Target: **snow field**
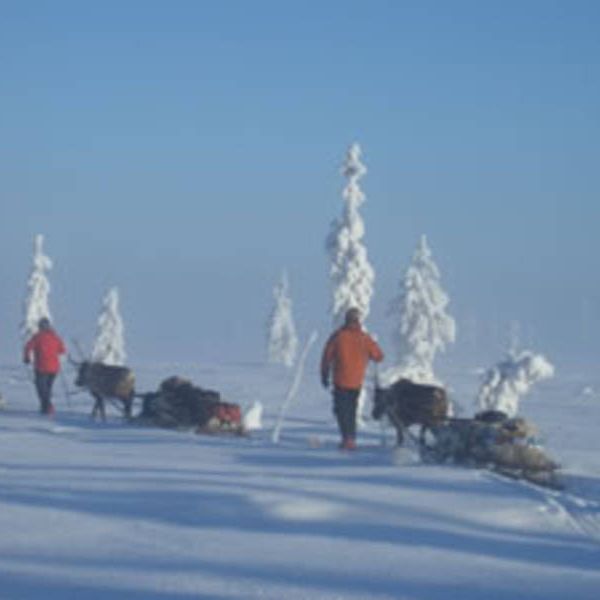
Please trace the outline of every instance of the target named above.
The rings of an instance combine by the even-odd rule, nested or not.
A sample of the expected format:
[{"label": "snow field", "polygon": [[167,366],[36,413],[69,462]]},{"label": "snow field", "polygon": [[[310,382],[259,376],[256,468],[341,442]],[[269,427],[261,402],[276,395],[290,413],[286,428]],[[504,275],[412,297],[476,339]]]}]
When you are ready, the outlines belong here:
[{"label": "snow field", "polygon": [[[202,386],[220,390],[225,399],[247,406],[258,399],[264,406],[264,429],[247,438],[198,436],[192,433],[135,427],[121,422],[113,411],[107,424],[92,424],[88,417],[93,402],[84,395],[72,396],[70,408],[56,387],[57,418],[51,422],[37,415],[34,393],[21,368],[0,368],[0,387],[8,405],[0,415],[0,476],[0,587],[2,598],[320,598],[563,598],[592,600],[600,586],[600,546],[594,530],[598,515],[600,469],[591,457],[578,464],[585,447],[579,440],[573,453],[564,442],[558,459],[574,468],[565,475],[572,484],[566,492],[551,492],[479,471],[450,466],[395,463],[392,447],[381,448],[379,428],[369,425],[359,434],[359,452],[349,455],[338,451],[329,398],[312,369],[305,373],[300,393],[291,406],[277,446],[270,442],[270,433],[289,384],[287,370],[257,365],[224,365],[201,368],[176,366],[136,368],[140,391],[156,388],[161,379],[176,372]],[[566,423],[577,429],[579,416],[565,402],[560,378],[523,404],[539,427],[538,412],[544,415],[549,440]],[[598,444],[592,423],[578,429],[588,437],[588,454],[597,456]],[[457,391],[472,382],[454,375]]]}]

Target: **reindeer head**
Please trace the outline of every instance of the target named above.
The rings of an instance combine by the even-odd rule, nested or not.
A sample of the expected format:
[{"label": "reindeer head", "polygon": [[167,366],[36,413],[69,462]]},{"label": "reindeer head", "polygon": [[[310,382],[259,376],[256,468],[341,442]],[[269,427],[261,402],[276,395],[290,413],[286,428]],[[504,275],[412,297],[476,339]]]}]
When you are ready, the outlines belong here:
[{"label": "reindeer head", "polygon": [[382,418],[385,413],[389,403],[390,399],[390,392],[389,388],[383,388],[377,386],[374,391],[373,402],[373,406],[371,415],[373,419],[378,420]]},{"label": "reindeer head", "polygon": [[75,385],[79,387],[87,387],[89,384],[89,376],[90,368],[92,363],[85,360],[79,363],[74,363],[78,369]]}]

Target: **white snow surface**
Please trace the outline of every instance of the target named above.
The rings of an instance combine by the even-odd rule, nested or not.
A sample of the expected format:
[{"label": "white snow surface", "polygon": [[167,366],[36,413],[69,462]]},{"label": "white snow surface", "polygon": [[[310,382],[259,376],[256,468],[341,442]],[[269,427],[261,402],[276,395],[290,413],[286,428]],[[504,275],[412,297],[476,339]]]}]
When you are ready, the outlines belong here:
[{"label": "white snow surface", "polygon": [[243,414],[243,426],[246,431],[253,431],[262,429],[262,416],[264,408],[261,402],[257,400],[252,403],[252,405],[245,410]]},{"label": "white snow surface", "polygon": [[108,365],[124,365],[127,357],[125,349],[124,328],[123,322],[119,308],[119,295],[117,287],[113,287],[107,293],[103,301],[101,310],[98,319],[97,332],[92,351],[92,360],[98,362]]},{"label": "white snow surface", "polygon": [[[220,391],[225,399],[247,407],[257,400],[264,406],[263,429],[246,437],[219,437],[136,426],[123,422],[114,410],[105,425],[89,421],[92,400],[85,395],[66,396],[59,380],[54,391],[57,414],[52,421],[39,415],[33,387],[21,365],[0,365],[0,390],[8,405],[0,414],[0,597],[4,599],[246,599],[488,599],[593,600],[600,589],[600,405],[579,396],[583,385],[599,388],[599,375],[564,372],[532,389],[525,416],[536,424],[545,437],[547,451],[563,465],[566,490],[552,491],[498,477],[486,471],[447,465],[425,465],[393,451],[391,431],[382,447],[379,424],[368,424],[360,433],[357,453],[340,453],[328,394],[320,386],[316,367],[306,370],[298,396],[289,408],[279,444],[271,444],[270,433],[289,383],[290,373],[260,364],[134,366],[140,391],[153,391],[164,377],[175,374],[191,379],[195,384]],[[443,372],[456,401],[470,401],[478,384],[472,369]],[[66,380],[71,388],[74,373],[66,366]]]}]

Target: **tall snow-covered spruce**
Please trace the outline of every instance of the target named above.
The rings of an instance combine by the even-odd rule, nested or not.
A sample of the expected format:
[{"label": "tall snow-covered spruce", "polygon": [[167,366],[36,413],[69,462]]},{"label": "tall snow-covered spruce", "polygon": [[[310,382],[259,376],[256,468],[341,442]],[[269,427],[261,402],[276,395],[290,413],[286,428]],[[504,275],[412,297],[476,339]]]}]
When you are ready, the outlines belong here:
[{"label": "tall snow-covered spruce", "polygon": [[290,297],[288,277],[284,270],[279,283],[273,288],[274,305],[267,324],[267,346],[268,362],[275,364],[282,364],[290,368],[294,363],[297,353],[298,341],[292,311],[292,302]]},{"label": "tall snow-covered spruce", "polygon": [[447,344],[455,342],[456,328],[454,319],[446,312],[449,298],[442,288],[440,280],[440,272],[434,261],[425,235],[422,234],[411,262],[400,282],[400,289],[398,295],[391,303],[390,314],[398,318],[398,325],[393,337],[397,350],[397,365],[386,374],[386,378],[393,380],[404,377],[420,383],[436,382],[433,367],[436,352],[445,350]]},{"label": "tall snow-covered spruce", "polygon": [[122,319],[119,310],[119,296],[117,288],[111,288],[104,298],[97,324],[97,332],[92,351],[92,360],[103,364],[121,366],[125,364],[126,356],[124,338],[124,328]]},{"label": "tall snow-covered spruce", "polygon": [[374,271],[368,260],[367,251],[362,241],[365,231],[364,223],[358,210],[365,200],[365,196],[359,186],[359,180],[366,174],[367,170],[360,160],[361,150],[359,144],[355,143],[350,146],[341,171],[348,181],[343,191],[344,205],[342,215],[331,223],[330,229],[326,242],[326,248],[331,260],[329,275],[332,289],[332,301],[330,310],[335,327],[342,325],[347,309],[354,307],[359,309],[364,320],[369,314],[374,282]]},{"label": "tall snow-covered spruce", "polygon": [[43,253],[43,243],[44,239],[43,235],[36,235],[34,243],[33,266],[27,284],[27,291],[24,303],[24,317],[21,327],[21,334],[23,339],[27,339],[37,332],[38,328],[38,323],[41,318],[51,318],[48,301],[50,289],[50,284],[46,274],[52,269],[52,262],[50,258]]}]

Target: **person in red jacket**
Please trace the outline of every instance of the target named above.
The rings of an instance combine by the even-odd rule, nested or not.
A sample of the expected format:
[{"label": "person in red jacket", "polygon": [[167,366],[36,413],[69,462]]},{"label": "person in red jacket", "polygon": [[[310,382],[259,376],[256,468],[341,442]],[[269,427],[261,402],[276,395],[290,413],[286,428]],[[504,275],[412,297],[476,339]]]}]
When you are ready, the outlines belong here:
[{"label": "person in red jacket", "polygon": [[40,413],[52,415],[55,411],[51,400],[53,383],[60,369],[60,355],[66,352],[64,343],[51,326],[49,319],[41,318],[38,323],[39,331],[25,344],[23,360],[25,364],[30,364],[32,355],[35,374],[35,385],[40,404]]},{"label": "person in red jacket", "polygon": [[361,327],[359,309],[351,308],[346,312],[344,325],[333,333],[327,342],[323,351],[321,362],[321,382],[326,389],[329,385],[330,372],[333,371],[333,411],[337,420],[342,439],[340,445],[341,449],[352,450],[356,448],[356,416],[359,396],[364,380],[366,370],[369,360],[379,362],[383,360],[383,353],[378,345]]}]

